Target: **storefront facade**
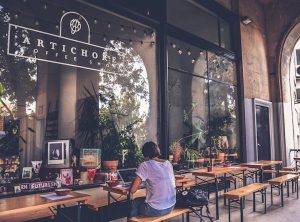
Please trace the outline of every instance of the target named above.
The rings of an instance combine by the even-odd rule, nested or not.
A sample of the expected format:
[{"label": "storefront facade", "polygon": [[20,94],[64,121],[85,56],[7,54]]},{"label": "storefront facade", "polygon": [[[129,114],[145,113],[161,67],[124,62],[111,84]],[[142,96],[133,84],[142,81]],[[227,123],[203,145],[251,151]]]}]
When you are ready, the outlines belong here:
[{"label": "storefront facade", "polygon": [[[99,126],[99,112],[104,119],[108,115],[116,121],[118,129],[132,129],[125,132],[131,135],[139,147],[146,141],[152,140],[159,143],[164,157],[168,155],[170,149],[180,145],[185,155],[192,155],[190,150],[196,150],[204,157],[209,157],[207,146],[217,148],[213,152],[237,153],[242,159],[241,126],[241,93],[239,71],[239,18],[215,2],[200,1],[152,1],[144,4],[136,2],[126,5],[121,1],[101,1],[44,1],[16,0],[1,2],[1,32],[3,37],[1,44],[1,73],[0,78],[4,89],[2,95],[4,104],[1,116],[5,118],[4,128],[13,127],[15,123],[21,139],[14,139],[14,151],[3,150],[2,155],[19,155],[19,148],[24,150],[20,153],[22,165],[29,165],[31,160],[49,159],[50,151],[46,144],[50,141],[63,140],[72,140],[72,153],[79,158],[81,148],[101,148],[101,140],[96,136]],[[97,99],[96,105],[92,100]]]}]

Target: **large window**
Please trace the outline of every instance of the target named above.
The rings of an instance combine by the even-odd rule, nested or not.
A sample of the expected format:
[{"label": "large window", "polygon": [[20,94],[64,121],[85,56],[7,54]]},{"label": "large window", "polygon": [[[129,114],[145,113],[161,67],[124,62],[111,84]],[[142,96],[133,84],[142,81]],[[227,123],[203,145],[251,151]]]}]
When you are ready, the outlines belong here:
[{"label": "large window", "polygon": [[[5,155],[18,154],[22,150],[24,165],[29,165],[32,159],[42,159],[45,143],[50,140],[65,139],[74,139],[75,152],[81,148],[93,147],[101,148],[101,140],[98,129],[104,114],[108,115],[115,121],[117,129],[124,133],[129,132],[139,146],[147,140],[157,141],[157,83],[155,30],[107,12],[73,1],[23,1],[13,0],[4,2],[0,7],[0,30],[1,34],[0,51],[0,78],[3,89],[1,93],[2,104],[0,116],[5,118],[5,131],[14,126],[14,131],[3,137],[15,137],[10,140],[15,144],[0,143],[0,154]],[[11,147],[15,149],[11,154]]]},{"label": "large window", "polygon": [[[238,120],[237,111],[237,99],[236,76],[235,63],[227,58],[199,48],[173,38],[169,37],[168,40],[169,81],[169,141],[171,150],[180,145],[184,150],[185,157],[191,160],[190,150],[194,150],[202,157],[209,157],[210,151],[217,153],[222,153],[236,161],[239,144],[239,137],[237,133]],[[215,147],[209,151],[208,147]]]},{"label": "large window", "polygon": [[168,23],[193,34],[198,36],[219,46],[231,50],[230,33],[230,24],[216,14],[200,5],[193,0],[167,0],[167,19]]}]

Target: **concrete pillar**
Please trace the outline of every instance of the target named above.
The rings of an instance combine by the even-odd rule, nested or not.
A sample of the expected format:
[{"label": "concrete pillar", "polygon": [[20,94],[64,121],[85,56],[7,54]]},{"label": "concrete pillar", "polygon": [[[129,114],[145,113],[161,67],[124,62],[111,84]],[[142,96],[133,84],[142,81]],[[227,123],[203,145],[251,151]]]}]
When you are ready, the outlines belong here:
[{"label": "concrete pillar", "polygon": [[60,74],[60,87],[58,115],[58,139],[67,139],[75,137],[75,128],[76,108],[76,104],[77,98],[76,94],[77,88],[77,69],[72,67],[62,66]]}]

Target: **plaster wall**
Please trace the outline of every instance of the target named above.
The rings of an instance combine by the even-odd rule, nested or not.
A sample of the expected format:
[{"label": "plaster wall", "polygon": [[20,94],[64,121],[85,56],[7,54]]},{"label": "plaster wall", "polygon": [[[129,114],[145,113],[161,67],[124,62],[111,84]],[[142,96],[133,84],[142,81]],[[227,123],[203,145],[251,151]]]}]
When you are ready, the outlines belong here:
[{"label": "plaster wall", "polygon": [[240,14],[244,16],[248,16],[254,21],[246,26],[242,22],[240,26],[241,31],[241,35],[242,55],[243,59],[242,64],[244,84],[244,98],[256,98],[268,101],[270,101],[270,88],[268,72],[267,57],[267,46],[265,30],[264,14],[264,10],[263,5],[256,1],[240,0]]}]

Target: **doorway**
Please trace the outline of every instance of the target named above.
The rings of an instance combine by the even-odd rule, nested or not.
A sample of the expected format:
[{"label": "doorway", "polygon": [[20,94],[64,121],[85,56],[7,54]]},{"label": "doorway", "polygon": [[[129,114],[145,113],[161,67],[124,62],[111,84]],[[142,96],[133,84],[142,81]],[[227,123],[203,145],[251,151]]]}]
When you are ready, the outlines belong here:
[{"label": "doorway", "polygon": [[255,130],[255,136],[256,134],[255,140],[256,160],[270,160],[274,159],[273,144],[272,122],[272,104],[271,102],[254,99],[254,104],[255,124],[254,122]]}]

